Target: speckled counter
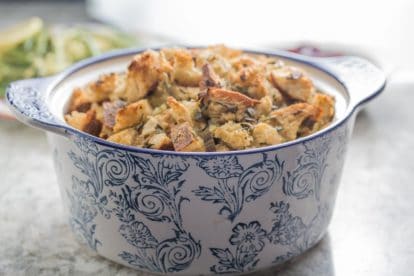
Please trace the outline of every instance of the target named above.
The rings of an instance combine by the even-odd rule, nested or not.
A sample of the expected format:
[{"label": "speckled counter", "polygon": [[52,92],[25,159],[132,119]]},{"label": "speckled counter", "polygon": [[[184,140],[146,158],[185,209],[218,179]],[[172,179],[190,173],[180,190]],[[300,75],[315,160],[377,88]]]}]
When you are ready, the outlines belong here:
[{"label": "speckled counter", "polygon": [[[333,217],[328,233],[322,241],[307,253],[280,267],[254,274],[255,276],[280,275],[376,275],[413,275],[414,249],[414,121],[414,81],[410,84],[395,83],[391,81],[385,93],[364,109],[358,116],[350,145]],[[44,133],[25,126],[17,122],[0,121],[0,275],[151,275],[137,272],[101,258],[91,251],[77,243],[68,226],[64,217],[58,187],[53,169],[51,156]],[[65,4],[71,6],[65,10],[72,14],[81,9]],[[0,2],[0,15],[10,12],[10,8],[4,9]],[[24,10],[23,16],[30,14],[29,10]],[[80,21],[85,15],[77,13]]]}]

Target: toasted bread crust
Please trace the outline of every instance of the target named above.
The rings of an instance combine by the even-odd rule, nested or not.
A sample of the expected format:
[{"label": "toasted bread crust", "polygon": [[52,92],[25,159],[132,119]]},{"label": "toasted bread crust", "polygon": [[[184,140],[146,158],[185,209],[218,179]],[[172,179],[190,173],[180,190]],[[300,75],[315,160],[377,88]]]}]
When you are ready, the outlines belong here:
[{"label": "toasted bread crust", "polygon": [[136,125],[145,121],[147,117],[151,114],[152,108],[147,100],[140,100],[140,101],[130,104],[118,110],[115,117],[115,123],[112,129],[116,132],[123,129]]},{"label": "toasted bread crust", "polygon": [[196,135],[188,122],[171,127],[171,135],[172,141],[175,151],[205,151],[204,143],[201,138]]},{"label": "toasted bread crust", "polygon": [[306,119],[310,119],[312,121],[316,121],[320,115],[321,111],[320,108],[314,106],[306,103],[298,103],[277,110],[272,112],[270,117],[276,120],[276,125],[282,128],[280,132],[285,138],[287,140],[291,140],[296,139],[300,130],[301,125]]},{"label": "toasted bread crust", "polygon": [[210,88],[207,93],[207,95],[211,100],[216,101],[231,103],[235,103],[247,107],[252,107],[259,103],[259,101],[251,98],[238,92],[219,88]]},{"label": "toasted bread crust", "polygon": [[271,80],[276,87],[286,95],[294,100],[298,100],[308,102],[312,97],[315,91],[312,80],[308,77],[300,70],[296,68],[286,67],[286,68],[275,70],[271,73]]}]

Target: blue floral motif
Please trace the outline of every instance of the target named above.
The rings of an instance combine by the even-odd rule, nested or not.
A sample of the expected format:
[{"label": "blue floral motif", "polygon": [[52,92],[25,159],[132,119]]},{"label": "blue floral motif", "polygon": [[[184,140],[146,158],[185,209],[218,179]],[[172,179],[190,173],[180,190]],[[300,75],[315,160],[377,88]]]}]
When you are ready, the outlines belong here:
[{"label": "blue floral motif", "polygon": [[[74,165],[86,178],[86,180],[80,180],[73,176],[73,184],[71,194],[68,190],[68,195],[73,203],[71,211],[73,228],[95,249],[100,242],[94,238],[96,227],[94,220],[99,211],[107,220],[113,215],[117,217],[121,223],[119,230],[120,235],[131,245],[135,248],[134,252],[123,251],[118,254],[123,260],[132,266],[154,272],[169,273],[185,270],[201,253],[201,245],[184,229],[181,213],[181,205],[190,199],[180,195],[181,189],[185,181],[182,176],[189,166],[188,158],[181,158],[181,162],[177,162],[177,158],[166,155],[152,155],[153,161],[120,150],[110,149],[99,150],[96,144],[87,138],[78,138],[74,141],[80,151],[80,155],[72,151],[68,154]],[[167,223],[171,225],[173,233],[172,237],[162,240],[157,239],[142,220],[142,218],[161,223]],[[128,185],[124,184],[128,181]]]},{"label": "blue floral motif", "polygon": [[164,168],[173,171],[177,171],[182,173],[186,171],[188,169],[189,165],[187,158],[182,157],[181,160],[181,162],[177,162],[177,158],[173,156],[169,155],[165,155],[161,156],[157,156],[157,158],[162,158],[162,164]]},{"label": "blue floral motif", "polygon": [[237,156],[216,156],[214,157],[202,159],[199,163],[199,166],[210,176],[219,179],[224,179],[241,176],[243,170],[242,166],[238,162]]},{"label": "blue floral motif", "polygon": [[305,233],[306,229],[306,225],[302,221],[301,217],[293,217],[289,212],[289,203],[279,202],[271,203],[271,207],[270,210],[274,212],[276,215],[272,229],[269,234],[269,240],[276,244],[288,245],[293,244],[297,241],[297,239]]},{"label": "blue floral motif", "polygon": [[270,209],[275,215],[272,228],[268,233],[267,237],[271,243],[287,246],[288,250],[286,254],[277,257],[273,262],[278,264],[287,260],[294,256],[298,255],[316,243],[319,239],[323,229],[325,228],[328,221],[327,212],[327,208],[323,208],[319,207],[317,212],[308,225],[304,224],[300,217],[292,215],[289,210],[289,204],[282,201],[279,202],[271,203]]},{"label": "blue floral motif", "polygon": [[7,96],[10,103],[13,106],[20,112],[28,118],[48,123],[56,123],[55,117],[51,113],[48,108],[46,104],[42,99],[41,92],[31,86],[24,86],[20,84],[11,83],[8,88],[8,92]]},{"label": "blue floral motif", "polygon": [[[107,219],[114,217],[120,221],[119,233],[132,249],[119,252],[118,256],[126,263],[140,269],[169,274],[187,269],[201,254],[201,245],[185,227],[181,213],[182,207],[191,200],[183,195],[182,191],[186,182],[184,175],[190,167],[191,162],[195,162],[205,173],[216,181],[211,187],[201,186],[193,192],[203,200],[222,205],[219,214],[225,214],[231,222],[239,215],[245,205],[255,200],[268,192],[274,183],[278,182],[282,177],[284,163],[279,161],[276,155],[271,159],[264,153],[263,160],[245,168],[238,161],[238,156],[227,156],[196,158],[152,154],[149,160],[143,156],[114,149],[99,149],[97,145],[87,138],[78,138],[75,142],[80,152],[68,152],[75,168],[83,175],[83,179],[72,176],[72,185],[67,194],[70,201],[71,225],[75,232],[94,249],[101,244],[96,235],[96,219],[99,214]],[[286,247],[287,254],[278,257],[275,263],[303,252],[318,240],[328,217],[325,208],[319,208],[318,212],[309,224],[305,224],[300,217],[292,215],[289,210],[289,204],[284,202],[271,203],[270,209],[275,215],[271,231],[266,231],[257,220],[247,223],[238,223],[233,227],[228,248],[209,248],[213,255],[218,259],[218,263],[209,269],[217,274],[247,272],[255,268],[259,261],[259,254],[269,242]],[[306,143],[307,152],[301,158],[300,164],[324,163],[327,152],[322,146]],[[171,229],[171,234],[161,239],[152,232],[148,223],[163,225],[163,229]]]},{"label": "blue floral motif", "polygon": [[317,200],[319,200],[320,186],[327,166],[326,161],[331,145],[331,137],[326,135],[318,140],[312,140],[304,143],[305,151],[297,160],[297,167],[291,172],[287,172],[286,176],[283,177],[283,191],[286,195],[295,197],[298,199],[302,199],[314,194]]},{"label": "blue floral motif", "polygon": [[266,231],[261,228],[261,225],[256,221],[254,221],[248,224],[241,223],[237,224],[233,229],[234,234],[230,238],[230,243],[233,245],[239,245],[241,252],[257,251],[257,252],[262,250],[264,246],[264,240],[266,237]]},{"label": "blue floral motif", "polygon": [[272,227],[270,231],[264,230],[258,221],[253,221],[247,224],[243,223],[239,223],[232,228],[233,233],[229,240],[230,244],[236,247],[234,251],[228,248],[223,249],[219,248],[210,248],[213,255],[219,260],[217,265],[213,265],[210,269],[213,272],[218,274],[247,272],[255,268],[259,260],[258,255],[268,243],[268,242],[286,247],[286,253],[276,257],[273,263],[278,264],[282,263],[303,252],[315,244],[319,239],[329,220],[328,214],[329,206],[319,207],[317,213],[307,225],[303,223],[302,218],[292,215],[289,210],[290,204],[282,201],[271,203],[270,210],[275,216]]},{"label": "blue floral motif", "polygon": [[112,208],[112,212],[116,215],[121,222],[125,223],[129,223],[135,220],[135,217],[134,212],[130,207],[129,203],[125,198],[123,194],[117,194],[114,192],[110,190],[109,193],[109,198],[111,202],[116,206]]},{"label": "blue floral motif", "polygon": [[[138,249],[134,253],[123,251],[118,255],[130,264],[139,268],[151,270],[157,272],[169,273],[179,271],[188,267],[201,253],[201,245],[193,239],[192,235],[185,230],[182,223],[181,204],[189,199],[179,195],[185,180],[180,179],[190,165],[186,158],[182,158],[180,163],[168,156],[154,156],[156,163],[135,155],[130,154],[129,159],[134,169],[132,176],[136,183],[136,187],[126,186],[121,188],[122,194],[118,195],[112,191],[111,198],[116,207],[112,210],[121,221],[134,224],[125,224],[121,226],[120,231],[129,244],[133,245]],[[135,219],[140,214],[153,221],[172,224],[175,236],[162,241],[158,241],[152,235],[147,227],[141,222],[137,223]],[[141,233],[146,240],[138,243],[136,238],[131,238],[132,229]]]},{"label": "blue floral motif", "polygon": [[134,164],[135,170],[133,177],[138,185],[132,189],[126,186],[123,190],[125,197],[132,209],[144,215],[149,219],[155,221],[161,221],[174,222],[178,228],[182,228],[182,220],[180,211],[181,205],[184,201],[188,201],[187,197],[178,196],[185,181],[180,179],[183,173],[188,169],[189,165],[184,157],[179,164],[172,164],[170,157],[163,157],[157,156],[158,162],[154,164],[148,160],[134,155],[130,155],[131,160]]},{"label": "blue floral motif", "polygon": [[71,215],[69,222],[71,227],[74,232],[81,240],[89,245],[92,249],[96,250],[97,245],[102,243],[94,237],[96,228],[96,224],[92,222],[96,216],[98,212],[94,204],[95,200],[89,188],[89,184],[74,177],[72,179],[72,190],[73,194],[67,192],[67,195],[70,202],[70,208],[69,210]]},{"label": "blue floral motif", "polygon": [[237,156],[218,156],[210,158],[201,159],[198,164],[207,174],[217,180],[217,184],[212,187],[202,186],[192,191],[203,200],[207,201],[211,201],[215,204],[222,204],[219,214],[225,214],[229,220],[233,221],[239,214],[243,208],[244,202],[250,202],[255,200],[267,192],[275,182],[279,180],[282,174],[283,167],[283,163],[279,162],[277,156],[272,160],[268,159],[264,153],[262,161],[251,166],[245,169],[239,164]]},{"label": "blue floral motif", "polygon": [[199,257],[201,253],[201,246],[199,242],[196,242],[190,233],[183,232],[179,231],[175,231],[175,235],[173,238],[167,239],[159,243],[156,249],[156,254],[158,262],[162,272],[166,273],[177,272],[185,269],[190,266],[194,259]]},{"label": "blue floral motif", "polygon": [[139,248],[154,248],[156,247],[158,243],[157,239],[153,236],[147,226],[141,222],[137,221],[135,221],[130,225],[125,224],[121,225],[121,226],[119,231],[124,238],[131,244]]},{"label": "blue floral motif", "polygon": [[[103,195],[103,176],[102,172],[103,168],[102,166],[98,164],[97,160],[103,159],[96,157],[102,153],[99,153],[96,145],[89,139],[84,139],[78,138],[75,142],[79,149],[82,154],[78,155],[72,151],[68,153],[69,157],[73,162],[74,166],[79,169],[81,173],[87,177],[87,181],[81,181],[87,186],[89,193],[89,200],[92,205],[96,206],[101,214],[106,218],[110,218],[110,214],[111,212],[107,206],[108,200],[106,195]],[[72,183],[74,180],[72,177]]]},{"label": "blue floral motif", "polygon": [[131,253],[124,251],[119,254],[119,255],[122,259],[130,265],[134,267],[139,269],[148,270],[155,273],[160,273],[162,272],[158,266],[155,259],[152,258],[147,255],[146,255],[145,251],[141,252],[141,251],[136,252],[138,253]]},{"label": "blue floral motif", "polygon": [[257,221],[253,221],[248,224],[240,223],[233,227],[233,233],[229,240],[230,244],[236,246],[234,254],[229,248],[224,249],[218,248],[210,248],[213,255],[219,260],[217,265],[214,265],[209,269],[216,274],[235,273],[247,272],[254,269],[259,261],[257,257],[259,253],[263,250],[265,243],[264,241],[267,237],[266,231],[262,229],[261,224]]}]

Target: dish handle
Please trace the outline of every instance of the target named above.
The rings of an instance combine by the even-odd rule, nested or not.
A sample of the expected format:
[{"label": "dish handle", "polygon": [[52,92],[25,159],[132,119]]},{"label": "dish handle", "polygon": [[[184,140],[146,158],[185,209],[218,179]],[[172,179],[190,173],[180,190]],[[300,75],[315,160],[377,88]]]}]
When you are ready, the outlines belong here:
[{"label": "dish handle", "polygon": [[47,99],[47,95],[48,87],[54,79],[54,77],[50,77],[46,78],[42,78],[22,80],[13,82],[6,88],[6,98],[9,106],[14,115],[25,124],[60,134],[65,134],[67,133],[63,125],[56,116],[54,116],[50,110],[46,100]]},{"label": "dish handle", "polygon": [[343,84],[348,90],[350,97],[350,104],[355,107],[362,105],[374,98],[384,90],[386,83],[386,77],[383,71],[368,61],[359,57],[349,56],[345,56],[341,57],[335,57],[318,59],[317,64],[324,69],[329,72]]}]

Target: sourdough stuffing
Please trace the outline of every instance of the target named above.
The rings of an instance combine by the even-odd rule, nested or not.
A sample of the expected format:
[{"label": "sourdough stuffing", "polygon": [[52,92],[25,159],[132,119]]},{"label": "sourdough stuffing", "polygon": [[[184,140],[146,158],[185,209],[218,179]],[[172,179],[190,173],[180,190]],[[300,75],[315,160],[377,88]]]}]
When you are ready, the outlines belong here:
[{"label": "sourdough stuffing", "polygon": [[332,121],[334,114],[334,98],[317,90],[306,72],[298,68],[286,65],[275,57],[250,54],[220,45],[201,49],[168,48],[157,51],[148,50],[135,56],[125,72],[103,75],[96,81],[74,90],[65,119],[68,124],[75,128],[110,141],[137,147],[178,151],[226,151],[247,149],[278,144],[311,134],[325,127]]}]

